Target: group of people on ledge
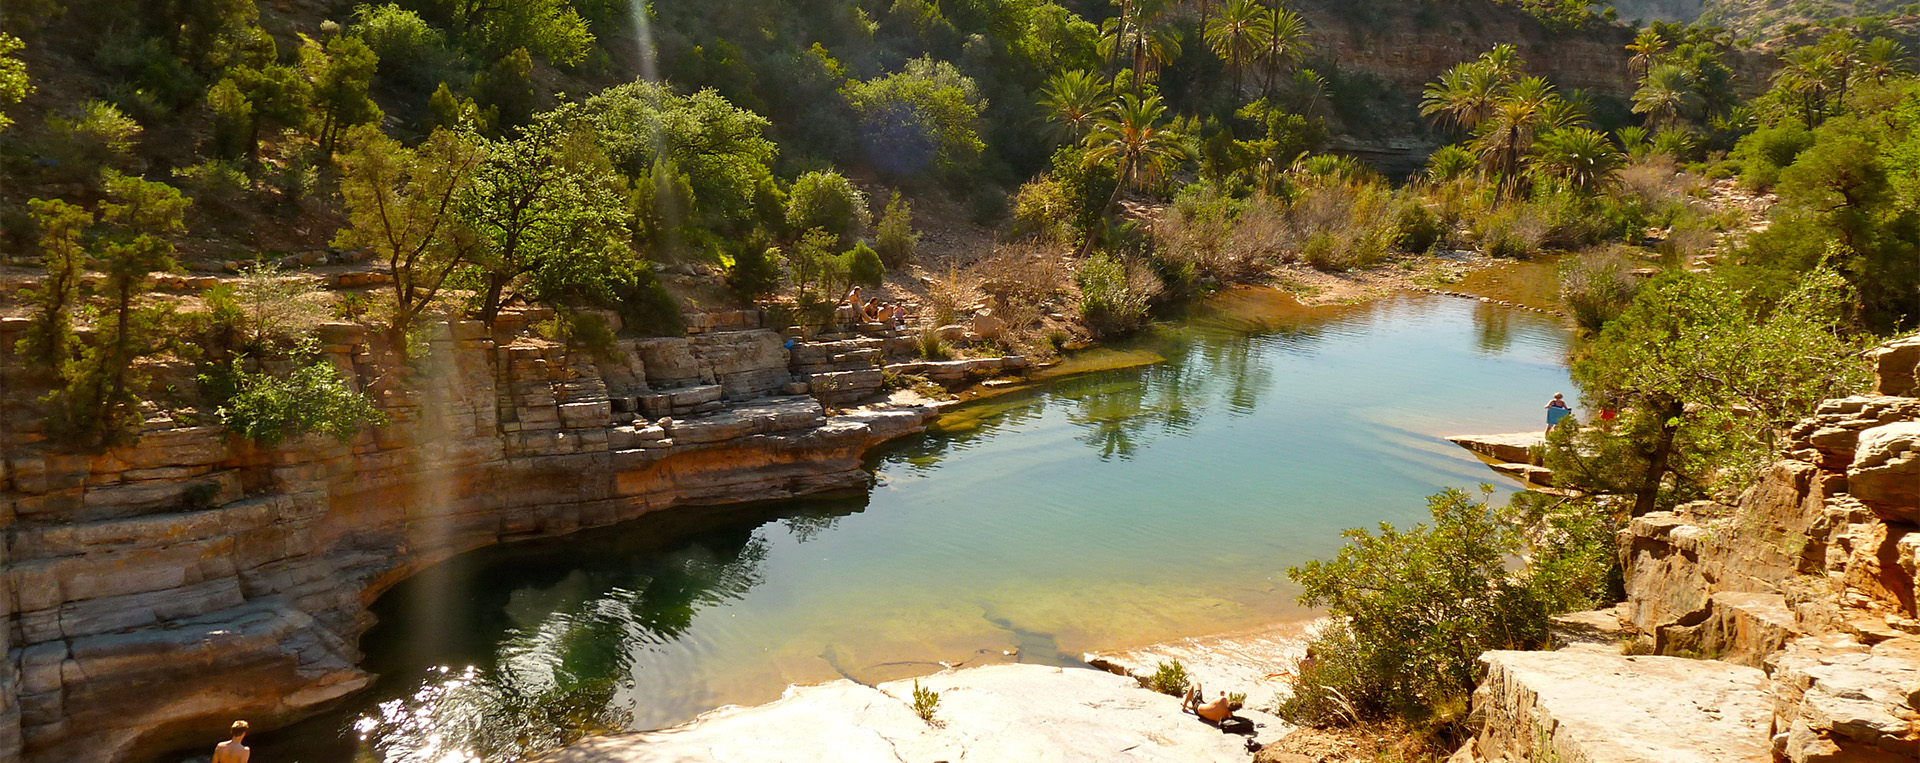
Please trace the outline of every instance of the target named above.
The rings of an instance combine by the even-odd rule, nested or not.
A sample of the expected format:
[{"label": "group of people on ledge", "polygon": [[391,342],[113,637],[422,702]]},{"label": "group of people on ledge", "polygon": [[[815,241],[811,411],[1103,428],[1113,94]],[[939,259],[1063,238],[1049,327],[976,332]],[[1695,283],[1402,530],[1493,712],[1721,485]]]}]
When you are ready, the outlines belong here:
[{"label": "group of people on ledge", "polygon": [[891,304],[882,303],[878,298],[868,298],[863,302],[863,291],[858,285],[852,287],[839,306],[843,312],[850,309],[856,314],[852,316],[856,322],[869,323],[889,323],[895,327],[905,327],[908,316],[905,302],[897,301]]}]

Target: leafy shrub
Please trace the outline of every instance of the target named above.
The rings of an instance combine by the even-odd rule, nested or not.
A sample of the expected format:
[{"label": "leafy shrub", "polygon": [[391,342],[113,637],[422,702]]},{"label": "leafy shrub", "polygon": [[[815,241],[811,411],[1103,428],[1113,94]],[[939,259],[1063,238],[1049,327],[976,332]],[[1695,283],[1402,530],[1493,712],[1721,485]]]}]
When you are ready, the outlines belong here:
[{"label": "leafy shrub", "polygon": [[142,132],[140,124],[111,104],[100,101],[87,101],[73,116],[50,119],[47,134],[53,142],[49,152],[57,165],[59,176],[70,181],[82,181],[94,179],[105,168],[131,170],[135,160],[134,150],[136,141]]},{"label": "leafy shrub", "polygon": [[636,268],[633,280],[617,288],[616,308],[626,329],[644,336],[679,336],[685,334],[685,323],[679,304],[650,267]]},{"label": "leafy shrub", "polygon": [[1072,234],[1072,202],[1063,183],[1047,175],[1042,175],[1022,185],[1016,193],[1013,203],[1011,234],[1016,237],[1025,237],[1070,239]]},{"label": "leafy shrub", "polygon": [[1780,172],[1794,162],[1802,152],[1811,147],[1815,141],[1814,134],[1795,121],[1762,128],[1742,138],[1734,148],[1732,156],[1740,161],[1743,181],[1750,189],[1763,190],[1772,188],[1779,180]]},{"label": "leafy shrub", "polygon": [[1395,223],[1396,234],[1394,244],[1403,251],[1418,254],[1430,251],[1448,233],[1448,227],[1440,217],[1419,200],[1410,198],[1401,200]]},{"label": "leafy shrub", "polygon": [[742,250],[726,273],[727,286],[736,294],[747,301],[769,295],[777,290],[781,274],[778,263],[779,252],[777,248],[765,248],[749,244]]},{"label": "leafy shrub", "polygon": [[1464,178],[1475,172],[1478,166],[1478,161],[1469,151],[1458,145],[1446,145],[1437,150],[1429,157],[1426,170],[1428,178],[1437,182],[1448,182]]},{"label": "leafy shrub", "polygon": [[848,241],[859,238],[865,234],[870,223],[870,214],[867,197],[845,177],[830,171],[813,171],[797,178],[789,190],[785,221],[790,231],[799,234],[815,229],[825,230],[834,236],[832,247],[836,249]]},{"label": "leafy shrub", "polygon": [[[1518,499],[1517,507],[1500,510],[1455,489],[1429,497],[1432,524],[1402,531],[1383,523],[1376,534],[1356,529],[1345,533],[1354,542],[1341,549],[1336,559],[1289,568],[1288,575],[1303,586],[1302,604],[1326,607],[1336,622],[1315,639],[1289,698],[1278,708],[1283,718],[1307,725],[1333,725],[1391,716],[1445,728],[1463,719],[1479,656],[1485,650],[1545,647],[1549,615],[1606,598],[1616,516],[1586,504]],[[1531,548],[1533,557],[1549,559],[1512,572],[1507,562]]]},{"label": "leafy shrub", "polygon": [[1159,663],[1154,674],[1147,679],[1147,687],[1157,692],[1173,696],[1183,696],[1190,687],[1190,679],[1183,666],[1178,660]]},{"label": "leafy shrub", "polygon": [[1097,334],[1121,333],[1137,328],[1145,321],[1152,298],[1158,295],[1160,285],[1156,277],[1140,268],[1133,267],[1104,254],[1091,256],[1080,265],[1074,279],[1080,291],[1079,309],[1083,318]]},{"label": "leafy shrub", "polygon": [[911,262],[921,236],[911,226],[911,205],[894,192],[876,228],[876,248],[881,259],[887,268],[897,269]]},{"label": "leafy shrub", "polygon": [[853,249],[845,253],[847,275],[851,283],[869,287],[878,287],[884,279],[886,267],[881,258],[865,241],[856,244]]},{"label": "leafy shrub", "polygon": [[285,377],[246,371],[242,360],[236,359],[224,373],[225,379],[203,379],[203,385],[213,389],[231,389],[231,396],[216,409],[216,415],[228,431],[268,446],[307,432],[325,433],[343,442],[349,441],[366,425],[383,423],[385,418],[368,397],[349,388],[335,367],[321,359],[298,367]]},{"label": "leafy shrub", "polygon": [[1475,232],[1483,252],[1490,256],[1517,259],[1524,259],[1536,253],[1546,241],[1550,228],[1549,222],[1541,216],[1540,211],[1532,205],[1517,203],[1495,208],[1478,221]]},{"label": "leafy shrub", "polygon": [[1392,193],[1384,184],[1368,181],[1345,180],[1314,183],[1301,188],[1284,207],[1285,236],[1302,261],[1323,270],[1348,270],[1376,264],[1386,257],[1398,236],[1397,213]]},{"label": "leafy shrub", "polygon": [[1632,272],[1633,264],[1623,247],[1611,247],[1606,249],[1585,251],[1561,261],[1559,295],[1581,329],[1590,333],[1598,333],[1606,323],[1622,311],[1631,303],[1639,284]]},{"label": "leafy shrub", "polygon": [[916,679],[913,685],[913,708],[916,715],[926,723],[933,724],[940,702],[940,694],[932,690],[922,688]]}]

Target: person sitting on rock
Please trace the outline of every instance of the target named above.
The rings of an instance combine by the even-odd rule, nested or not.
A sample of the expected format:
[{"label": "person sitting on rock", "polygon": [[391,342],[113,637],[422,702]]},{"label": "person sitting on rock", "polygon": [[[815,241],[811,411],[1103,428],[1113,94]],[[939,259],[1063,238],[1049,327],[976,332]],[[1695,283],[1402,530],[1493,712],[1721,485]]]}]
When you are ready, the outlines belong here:
[{"label": "person sitting on rock", "polygon": [[882,306],[878,298],[871,298],[864,307],[863,314],[866,322],[872,323],[880,321]]},{"label": "person sitting on rock", "polygon": [[231,738],[227,741],[218,744],[212,758],[211,763],[248,763],[250,756],[250,749],[242,742],[249,729],[249,723],[244,720],[237,720],[230,726]]},{"label": "person sitting on rock", "polygon": [[840,305],[844,307],[848,306],[858,308],[863,305],[863,293],[861,287],[856,285],[851,288]]},{"label": "person sitting on rock", "polygon": [[896,327],[905,327],[907,320],[907,316],[906,307],[904,302],[896,302],[893,307],[892,314],[892,321]]}]

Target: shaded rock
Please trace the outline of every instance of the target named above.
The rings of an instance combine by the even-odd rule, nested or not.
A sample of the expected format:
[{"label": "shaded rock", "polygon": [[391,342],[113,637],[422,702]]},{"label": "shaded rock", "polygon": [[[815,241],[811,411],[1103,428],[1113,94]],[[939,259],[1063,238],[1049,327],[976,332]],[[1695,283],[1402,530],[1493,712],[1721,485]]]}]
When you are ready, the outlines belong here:
[{"label": "shaded rock", "polygon": [[1870,353],[1875,362],[1876,392],[1881,395],[1913,397],[1920,397],[1920,336],[1909,336],[1883,345]]},{"label": "shaded rock", "polygon": [[1886,519],[1911,523],[1920,522],[1920,420],[1883,425],[1861,432],[1847,479],[1849,493]]},{"label": "shaded rock", "polygon": [[1758,669],[1718,662],[1654,656],[1623,656],[1576,650],[1551,652],[1489,651],[1480,657],[1488,672],[1473,695],[1474,714],[1486,721],[1475,743],[1478,756],[1487,759],[1586,761],[1616,763],[1764,763],[1771,760],[1768,728],[1771,712],[1765,675]]}]

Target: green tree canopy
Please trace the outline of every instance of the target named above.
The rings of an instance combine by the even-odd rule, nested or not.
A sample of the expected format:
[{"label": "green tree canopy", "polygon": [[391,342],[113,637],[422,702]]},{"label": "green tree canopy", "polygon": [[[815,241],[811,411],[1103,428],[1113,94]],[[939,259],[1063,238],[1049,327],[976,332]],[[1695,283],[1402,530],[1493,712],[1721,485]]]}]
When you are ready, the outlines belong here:
[{"label": "green tree canopy", "polygon": [[909,61],[903,71],[862,82],[849,82],[844,92],[859,120],[861,140],[867,159],[888,176],[903,177],[929,170],[942,173],[962,172],[972,167],[985,147],[979,128],[980,115],[987,105],[974,82],[950,63],[925,57]]}]

